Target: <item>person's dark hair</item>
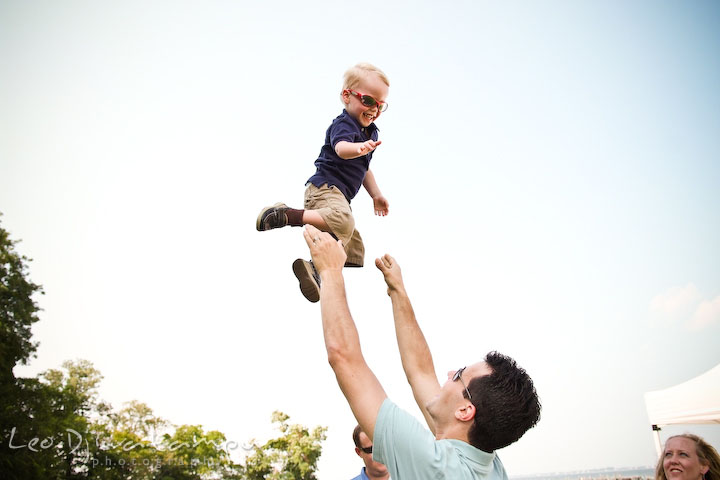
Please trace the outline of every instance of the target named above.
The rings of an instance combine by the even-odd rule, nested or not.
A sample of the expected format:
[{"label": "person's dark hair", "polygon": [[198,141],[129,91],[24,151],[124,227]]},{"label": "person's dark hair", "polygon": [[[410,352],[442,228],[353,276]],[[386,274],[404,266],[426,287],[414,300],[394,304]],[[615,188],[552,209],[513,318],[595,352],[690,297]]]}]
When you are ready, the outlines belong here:
[{"label": "person's dark hair", "polygon": [[[468,386],[476,413],[468,434],[469,443],[477,448],[487,452],[491,452],[509,445],[518,440],[527,430],[536,425],[540,418],[541,404],[531,378],[523,368],[519,367],[512,358],[493,351],[487,354],[485,361],[492,371],[490,375],[472,378]],[[467,393],[463,391],[463,396],[467,399]]]},{"label": "person's dark hair", "polygon": [[362,432],[360,425],[358,425],[354,428],[352,436],[354,443],[357,448],[360,448],[359,437],[360,432]]}]

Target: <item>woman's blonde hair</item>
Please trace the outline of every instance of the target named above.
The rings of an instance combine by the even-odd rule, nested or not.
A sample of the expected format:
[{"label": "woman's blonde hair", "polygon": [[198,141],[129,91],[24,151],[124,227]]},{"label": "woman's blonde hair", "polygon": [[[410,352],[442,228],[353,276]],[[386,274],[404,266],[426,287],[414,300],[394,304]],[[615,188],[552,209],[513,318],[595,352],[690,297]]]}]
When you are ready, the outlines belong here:
[{"label": "woman's blonde hair", "polygon": [[384,72],[370,63],[358,63],[358,64],[348,69],[344,75],[343,90],[355,88],[363,78],[365,78],[370,74],[376,74],[389,88],[390,84],[388,78]]},{"label": "woman's blonde hair", "polygon": [[[709,470],[704,476],[705,480],[720,480],[720,456],[715,448],[697,435],[686,433],[687,434],[676,435],[669,437],[666,442],[673,438],[680,437],[686,438],[694,442],[696,446],[696,453],[698,456],[701,464],[709,466]],[[656,467],[656,480],[667,480],[664,469],[664,448]]]}]

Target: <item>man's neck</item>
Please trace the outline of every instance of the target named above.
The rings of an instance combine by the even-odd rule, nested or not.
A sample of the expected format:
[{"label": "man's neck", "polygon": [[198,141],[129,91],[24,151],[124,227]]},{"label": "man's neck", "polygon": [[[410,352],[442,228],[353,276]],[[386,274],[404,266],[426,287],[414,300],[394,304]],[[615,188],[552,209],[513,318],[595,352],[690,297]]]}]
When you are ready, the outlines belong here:
[{"label": "man's neck", "polygon": [[374,476],[366,469],[368,468],[363,467],[364,472],[365,470],[365,475],[367,476],[369,480],[389,480],[390,476],[389,477],[389,472],[382,476]]},{"label": "man's neck", "polygon": [[467,426],[457,422],[451,424],[445,425],[438,423],[434,424],[436,428],[435,433],[435,440],[448,439],[453,439],[460,440],[466,443],[469,443],[468,431],[469,431]]}]

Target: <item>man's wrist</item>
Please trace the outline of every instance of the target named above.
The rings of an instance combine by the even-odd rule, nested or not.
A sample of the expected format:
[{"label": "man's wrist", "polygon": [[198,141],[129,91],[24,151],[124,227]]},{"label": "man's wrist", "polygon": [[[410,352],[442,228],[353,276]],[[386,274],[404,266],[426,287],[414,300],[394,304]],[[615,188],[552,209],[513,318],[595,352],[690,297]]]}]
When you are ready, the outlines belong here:
[{"label": "man's wrist", "polygon": [[388,286],[388,295],[392,297],[394,296],[403,297],[407,297],[407,294],[405,290],[404,285],[399,285],[401,286]]},{"label": "man's wrist", "polygon": [[323,283],[331,281],[334,279],[343,279],[342,270],[342,266],[338,269],[330,268],[324,268],[318,272],[320,276]]}]

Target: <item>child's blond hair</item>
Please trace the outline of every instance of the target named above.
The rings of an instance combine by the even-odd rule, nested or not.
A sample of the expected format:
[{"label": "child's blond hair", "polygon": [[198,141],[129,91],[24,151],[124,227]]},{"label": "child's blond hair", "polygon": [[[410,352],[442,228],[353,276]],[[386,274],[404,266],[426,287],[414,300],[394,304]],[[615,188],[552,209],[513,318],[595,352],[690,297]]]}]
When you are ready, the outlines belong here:
[{"label": "child's blond hair", "polygon": [[376,74],[388,87],[390,86],[388,78],[382,70],[369,63],[359,63],[352,67],[345,72],[344,77],[343,90],[355,88],[361,80],[370,74]]}]

